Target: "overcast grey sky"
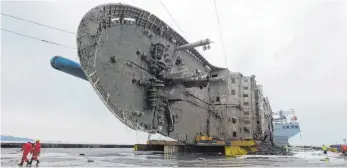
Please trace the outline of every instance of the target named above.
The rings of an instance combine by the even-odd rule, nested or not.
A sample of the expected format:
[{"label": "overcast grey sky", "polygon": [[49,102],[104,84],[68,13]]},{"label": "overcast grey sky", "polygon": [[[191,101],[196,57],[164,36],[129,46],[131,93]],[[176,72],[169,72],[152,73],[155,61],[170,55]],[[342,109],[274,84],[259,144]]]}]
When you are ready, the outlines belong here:
[{"label": "overcast grey sky", "polygon": [[[273,111],[295,108],[302,130],[302,140],[299,135],[290,140],[294,144],[309,144],[318,145],[336,143],[341,143],[343,138],[347,138],[347,65],[346,51],[347,37],[347,1],[341,0],[252,0],[216,0],[226,49],[228,67],[232,71],[241,72],[246,75],[255,74],[258,82],[263,85],[265,93],[269,98]],[[52,56],[59,55],[75,60],[78,51],[37,41],[1,31],[1,133],[24,137],[39,138],[43,140],[58,140],[79,142],[126,143],[144,142],[148,139],[145,133],[133,131],[122,124],[112,115],[99,99],[89,83],[55,70],[51,67],[49,62]],[[225,67],[225,65],[215,12],[212,0],[170,0],[162,0],[182,30],[181,34],[190,42],[210,37],[213,42],[210,50],[201,53],[214,65]],[[2,12],[63,29],[75,32],[81,19],[86,12],[102,2],[76,2],[1,2]],[[1,16],[1,27],[5,29],[71,46],[76,48],[76,36],[6,17]],[[141,8],[153,13],[180,32],[175,24],[158,0],[129,0],[124,2]]]}]

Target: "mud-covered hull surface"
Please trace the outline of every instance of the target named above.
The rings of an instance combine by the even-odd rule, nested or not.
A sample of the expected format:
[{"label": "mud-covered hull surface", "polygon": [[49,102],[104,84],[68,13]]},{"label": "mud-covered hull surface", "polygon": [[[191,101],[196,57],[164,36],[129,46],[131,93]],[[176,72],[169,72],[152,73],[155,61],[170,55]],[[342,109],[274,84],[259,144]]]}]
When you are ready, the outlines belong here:
[{"label": "mud-covered hull surface", "polygon": [[243,128],[241,111],[242,101],[233,101],[231,89],[231,78],[228,70],[216,67],[207,62],[194,48],[187,47],[188,42],[171,28],[155,16],[138,8],[123,4],[105,4],[93,8],[84,16],[79,25],[77,37],[78,53],[82,68],[86,76],[99,96],[112,113],[122,122],[131,128],[153,133],[158,133],[182,141],[193,142],[196,134],[206,134],[212,136],[225,138],[246,136],[252,138],[255,126],[247,126]]},{"label": "mud-covered hull surface", "polygon": [[[184,51],[174,52],[175,47],[188,43],[181,36],[163,22],[153,15],[140,9],[126,5],[118,4],[108,4],[98,6],[89,11],[83,18],[79,26],[77,39],[79,56],[82,67],[88,79],[111,112],[121,121],[133,129],[139,129],[149,132],[158,132],[172,137],[177,139],[174,134],[169,135],[174,132],[176,126],[179,131],[186,130],[185,134],[189,135],[193,132],[200,132],[200,123],[206,123],[207,117],[207,105],[200,110],[195,104],[190,104],[185,101],[170,101],[167,95],[178,93],[177,99],[183,99],[180,95],[185,88],[183,81],[168,86],[162,82],[166,82],[164,77],[158,78],[158,72],[167,76],[171,76],[172,79],[176,77],[180,78],[184,74],[191,78],[197,67],[202,73],[206,73],[207,69],[218,69],[210,64],[193,49],[189,51]],[[200,89],[201,94],[201,98],[205,100],[208,97],[206,88]],[[160,62],[154,66],[162,66],[152,71],[153,67],[149,61]],[[173,59],[178,53],[180,62],[177,67]],[[154,50],[152,44],[158,44]],[[170,114],[165,114],[166,110],[170,110]],[[190,113],[183,119],[184,113]],[[157,58],[151,60],[151,55]],[[195,127],[191,123],[197,123]],[[198,121],[200,116],[201,122]]]}]

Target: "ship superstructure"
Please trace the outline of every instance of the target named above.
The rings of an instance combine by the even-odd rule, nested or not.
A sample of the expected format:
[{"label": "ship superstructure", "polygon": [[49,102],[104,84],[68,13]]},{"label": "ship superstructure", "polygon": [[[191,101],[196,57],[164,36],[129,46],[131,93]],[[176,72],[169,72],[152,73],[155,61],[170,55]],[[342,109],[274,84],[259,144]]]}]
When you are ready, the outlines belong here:
[{"label": "ship superstructure", "polygon": [[254,75],[248,76],[211,65],[195,48],[201,46],[208,50],[211,41],[207,39],[192,43],[188,43],[183,37],[154,15],[141,9],[126,4],[104,4],[91,9],[82,19],[79,26],[77,36],[78,54],[81,65],[60,57],[54,57],[51,61],[52,66],[57,69],[89,81],[101,99],[115,117],[132,129],[139,130],[153,134],[158,133],[186,143],[194,143],[195,135],[205,135],[221,139],[261,139],[266,133],[273,131],[271,109],[268,99],[263,94],[261,85],[257,85]]},{"label": "ship superstructure", "polygon": [[295,111],[292,109],[288,110],[290,111],[285,111],[281,110],[272,114],[273,116],[273,121],[274,129],[273,131],[275,144],[282,146],[288,144],[289,139],[294,136],[301,132],[300,127],[300,125],[295,114]]}]

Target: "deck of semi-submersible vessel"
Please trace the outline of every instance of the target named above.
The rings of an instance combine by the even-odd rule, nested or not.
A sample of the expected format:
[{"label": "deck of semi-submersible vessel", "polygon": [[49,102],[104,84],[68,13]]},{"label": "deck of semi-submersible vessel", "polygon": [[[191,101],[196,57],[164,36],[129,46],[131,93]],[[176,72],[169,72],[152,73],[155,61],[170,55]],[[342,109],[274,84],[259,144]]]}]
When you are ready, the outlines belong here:
[{"label": "deck of semi-submersible vessel", "polygon": [[218,139],[228,140],[257,139],[270,135],[273,129],[271,108],[268,99],[262,94],[262,86],[257,84],[254,76],[245,76],[240,73],[231,72],[227,69],[213,66],[194,48],[201,47],[208,49],[211,41],[207,39],[191,43],[186,40],[177,32],[156,16],[146,11],[133,6],[118,3],[116,4],[105,4],[94,7],[84,15],[78,27],[77,40],[79,64],[59,56],[53,57],[51,63],[54,68],[65,72],[90,82],[97,94],[112,114],[129,127],[135,130],[139,130],[153,134],[157,133],[185,143],[194,143],[196,135],[204,135]]}]

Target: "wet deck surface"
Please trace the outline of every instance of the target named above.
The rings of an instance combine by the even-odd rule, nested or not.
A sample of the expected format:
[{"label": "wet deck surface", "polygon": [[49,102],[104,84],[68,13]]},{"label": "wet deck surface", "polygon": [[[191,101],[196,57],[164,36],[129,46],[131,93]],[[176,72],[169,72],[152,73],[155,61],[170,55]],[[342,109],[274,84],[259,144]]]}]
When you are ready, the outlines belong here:
[{"label": "wet deck surface", "polygon": [[[104,148],[82,149],[68,149],[44,148],[42,152],[40,167],[45,167],[251,167],[258,166],[267,167],[271,166],[302,167],[347,167],[347,158],[341,157],[334,153],[329,153],[329,162],[320,160],[326,157],[320,154],[322,152],[299,152],[292,156],[287,157],[265,156],[249,156],[237,158],[230,158],[222,156],[210,156],[195,154],[175,156],[164,155],[160,153],[146,152],[134,152],[133,149]],[[1,167],[11,167],[18,165],[21,155],[18,149],[1,149]],[[86,156],[79,156],[80,153],[84,153]],[[88,160],[93,160],[93,162],[88,162]],[[202,157],[202,161],[198,159]]]}]

